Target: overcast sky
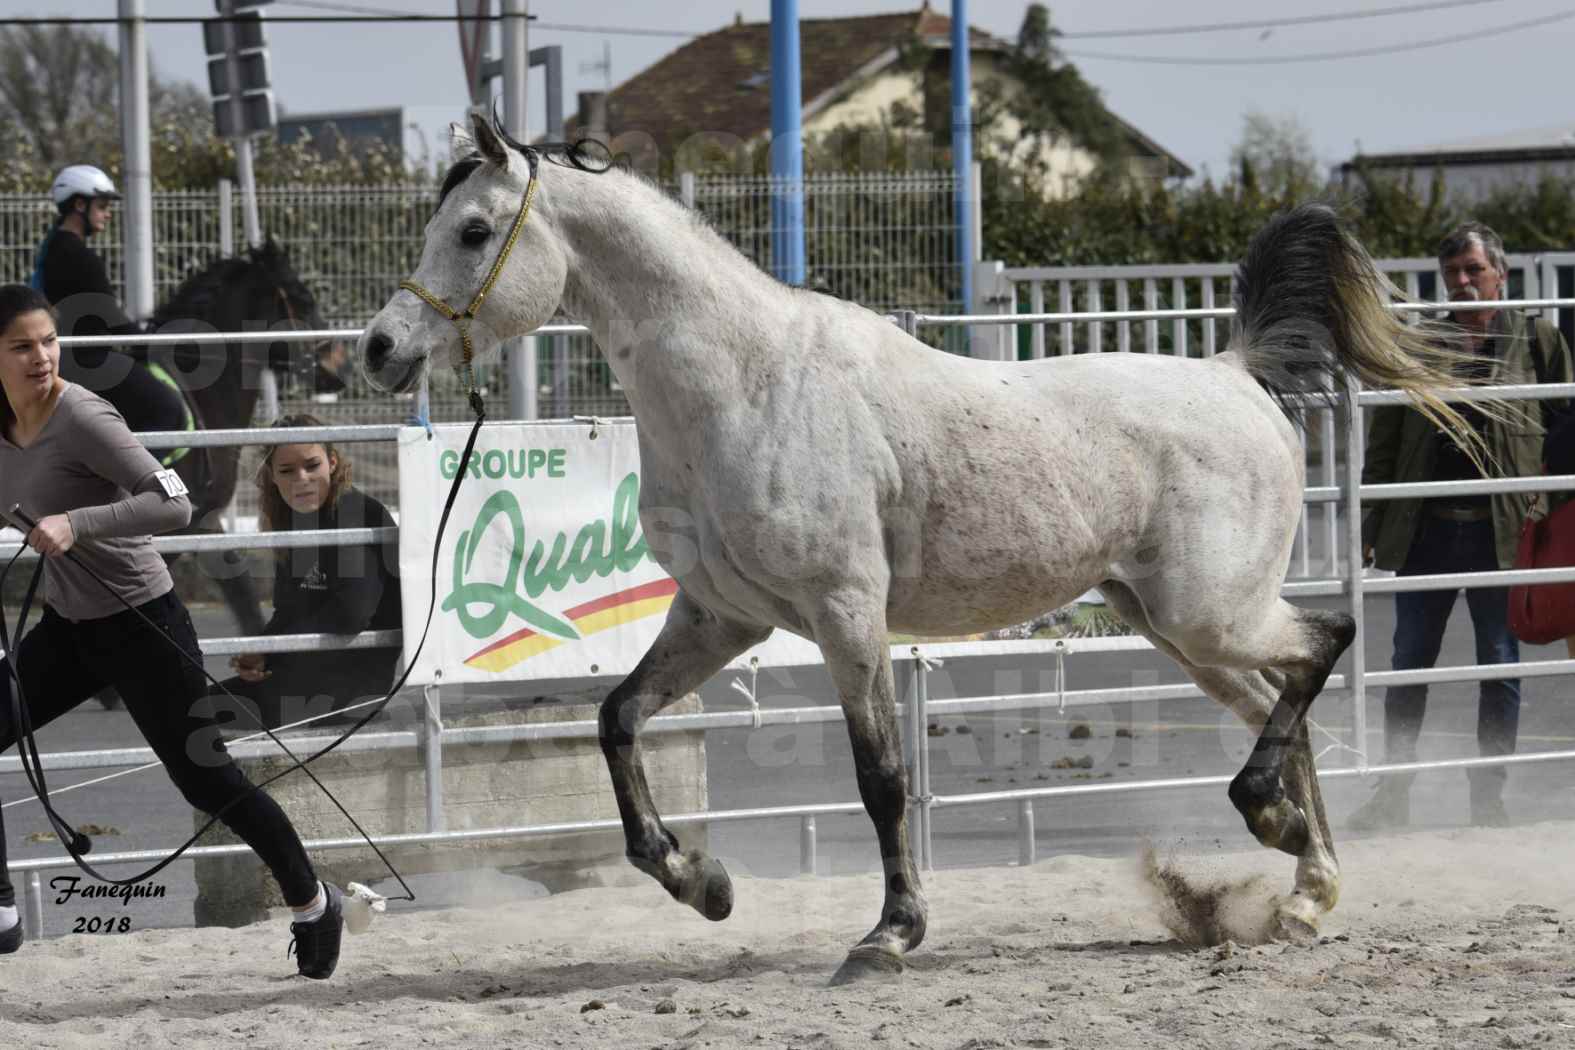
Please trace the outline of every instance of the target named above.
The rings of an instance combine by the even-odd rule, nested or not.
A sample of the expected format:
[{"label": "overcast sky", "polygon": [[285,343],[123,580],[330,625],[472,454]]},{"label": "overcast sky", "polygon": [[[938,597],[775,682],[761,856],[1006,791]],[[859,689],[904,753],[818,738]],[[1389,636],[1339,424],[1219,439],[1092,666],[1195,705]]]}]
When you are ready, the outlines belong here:
[{"label": "overcast sky", "polygon": [[[1194,167],[1221,174],[1248,108],[1299,118],[1309,130],[1321,161],[1347,160],[1358,145],[1372,153],[1566,123],[1575,130],[1575,106],[1567,73],[1575,51],[1575,19],[1487,36],[1481,34],[1571,10],[1570,0],[1481,0],[1449,9],[1324,24],[1197,34],[1068,39],[1061,44],[1113,110]],[[402,24],[309,26],[280,24],[269,27],[274,86],[283,106],[294,113],[400,105],[420,130],[407,134],[407,146],[415,158],[467,104],[456,26]],[[627,79],[685,42],[682,33],[701,34],[731,22],[738,12],[751,22],[769,19],[769,0],[688,0],[681,4],[628,0],[531,0],[531,45],[562,44],[565,56],[565,104],[572,113],[576,91],[606,87],[607,74],[593,67],[610,47],[612,85]],[[1063,0],[1050,5],[1055,25],[1070,34],[1349,12],[1415,4],[1420,0],[1312,0],[1296,5],[1228,0]],[[159,73],[206,85],[200,26],[151,27],[150,50]],[[272,14],[321,14],[329,6],[421,13],[453,13],[455,0],[275,0]],[[801,19],[917,10],[918,3],[897,0],[799,0]],[[973,0],[967,5],[973,26],[1012,38],[1027,5],[1019,0]],[[1464,34],[1466,42],[1369,57],[1291,62],[1297,56],[1418,44]],[[214,11],[212,0],[146,0],[149,15],[202,15]],[[1092,54],[1212,60],[1272,58],[1266,65],[1141,64]],[[66,7],[43,0],[0,0],[0,16],[55,13]],[[116,0],[77,0],[68,7],[76,15],[114,15]],[[532,79],[532,130],[542,127],[541,70]],[[605,27],[607,31],[574,31],[572,26]]]}]

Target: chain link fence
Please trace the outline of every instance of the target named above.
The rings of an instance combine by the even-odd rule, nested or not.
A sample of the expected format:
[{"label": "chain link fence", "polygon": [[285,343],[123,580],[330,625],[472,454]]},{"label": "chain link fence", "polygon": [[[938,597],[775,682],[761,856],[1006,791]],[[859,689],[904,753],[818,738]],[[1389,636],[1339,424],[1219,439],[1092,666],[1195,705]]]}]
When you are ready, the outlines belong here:
[{"label": "chain link fence", "polygon": [[[936,313],[960,312],[960,274],[955,257],[955,178],[950,172],[889,174],[814,174],[804,180],[807,285],[883,312],[901,307]],[[265,186],[256,194],[261,229],[289,251],[294,268],[315,294],[323,320],[331,327],[359,328],[388,300],[419,260],[424,229],[439,196],[435,185],[367,186]],[[244,245],[240,196],[223,183],[211,191],[160,191],[153,194],[156,300],[165,301],[187,276]],[[627,415],[630,407],[610,368],[587,336],[556,336],[538,340],[539,413],[545,417]],[[716,230],[751,260],[769,270],[771,255],[771,198],[779,183],[767,176],[702,175],[682,178],[662,188],[704,215]],[[54,219],[56,209],[42,194],[0,194],[0,282],[27,282],[37,249]],[[291,383],[281,393],[282,412],[309,412],[332,424],[401,422],[412,414],[412,400],[373,392],[347,369],[348,390],[333,400],[320,400]],[[353,448],[358,484],[380,498],[392,500],[395,469],[393,446]],[[469,413],[456,379],[445,372],[431,376],[431,419],[463,422]],[[507,370],[495,356],[475,370],[490,403],[508,403]],[[114,226],[109,236],[94,241],[119,292],[123,254]],[[236,513],[253,514],[255,503],[245,460]]]}]

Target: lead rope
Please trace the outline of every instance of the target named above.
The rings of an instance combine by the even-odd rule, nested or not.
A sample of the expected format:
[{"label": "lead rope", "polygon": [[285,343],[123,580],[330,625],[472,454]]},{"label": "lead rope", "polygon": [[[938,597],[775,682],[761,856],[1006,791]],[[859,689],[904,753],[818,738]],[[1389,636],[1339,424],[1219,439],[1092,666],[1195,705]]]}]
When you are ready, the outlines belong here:
[{"label": "lead rope", "polygon": [[740,678],[734,678],[730,685],[732,689],[746,697],[750,704],[753,728],[757,730],[762,727],[762,714],[758,699],[757,689],[758,685],[759,660],[758,656],[751,656],[749,663],[750,680],[747,687]]},{"label": "lead rope", "polygon": [[[206,824],[167,857],[145,871],[125,879],[113,879],[101,873],[83,858],[92,844],[59,815],[52,805],[23,690],[17,653],[11,643],[4,616],[0,614],[0,655],[10,651],[9,671],[15,686],[11,696],[13,723],[18,728],[19,756],[30,785],[74,863],[92,878],[111,885],[134,885],[151,878],[183,855],[228,812],[251,794],[241,793],[210,816]],[[325,747],[302,760],[259,719],[259,726],[293,763],[264,780],[251,785],[254,792],[301,768],[348,821],[403,888],[404,896],[386,899],[415,901],[416,897],[404,877],[328,787],[307,767],[333,750],[370,722],[404,686],[424,647],[435,610],[437,569],[442,539],[466,470],[457,471],[441,515],[431,563],[429,608],[420,642],[402,674],[387,694],[358,721]],[[472,386],[468,400],[476,415],[460,463],[468,463],[485,417],[485,404],[479,391]],[[158,627],[76,557],[72,550],[64,555],[125,607],[158,632]],[[42,558],[27,589],[18,619],[17,632],[19,645],[43,569]],[[166,642],[186,661],[233,700],[233,694],[172,638],[165,637]],[[32,530],[37,524],[17,506],[10,513]],[[0,588],[20,553],[20,549],[0,574]]]},{"label": "lead rope", "polygon": [[[513,250],[530,211],[538,183],[538,152],[505,136],[503,140],[518,149],[529,165],[528,187],[507,238],[480,289],[461,313],[410,279],[401,281],[399,287],[412,292],[458,327],[461,338],[462,361],[455,369],[468,392],[468,402],[476,418],[440,518],[433,551],[428,612],[420,643],[393,688],[358,721],[323,749],[301,761],[267,726],[259,725],[294,764],[252,787],[255,792],[297,768],[302,769],[335,805],[404,888],[404,900],[416,900],[407,882],[355,819],[307,766],[334,749],[368,723],[403,686],[424,647],[435,610],[437,565],[443,536],[480,429],[485,420],[485,405],[474,377],[470,327]],[[70,828],[51,806],[26,708],[15,655],[7,665],[17,686],[12,698],[19,735],[25,735],[27,741],[19,749],[30,784],[77,866],[97,880],[116,885],[130,885],[144,881],[175,861],[224,815],[248,795],[239,795],[210,817],[208,823],[168,857],[143,873],[126,880],[107,879],[82,859],[90,843]],[[156,629],[143,613],[131,605],[68,551],[65,555],[119,601]],[[42,561],[25,597],[18,624],[19,641],[42,568]],[[172,639],[166,639],[179,654],[228,695],[228,690]],[[0,652],[12,649],[0,614]],[[20,553],[20,549],[0,575],[0,586]],[[17,507],[12,511],[31,528],[36,526]],[[29,769],[28,749],[34,762]]]}]

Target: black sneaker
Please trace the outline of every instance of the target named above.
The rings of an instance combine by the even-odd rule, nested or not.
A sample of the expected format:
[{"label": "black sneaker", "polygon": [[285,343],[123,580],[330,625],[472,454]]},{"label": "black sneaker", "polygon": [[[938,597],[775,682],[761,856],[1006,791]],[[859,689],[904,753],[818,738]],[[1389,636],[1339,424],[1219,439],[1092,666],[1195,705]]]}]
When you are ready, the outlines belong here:
[{"label": "black sneaker", "polygon": [[22,924],[20,920],[10,928],[0,932],[0,955],[15,953],[19,950],[24,940]]},{"label": "black sneaker", "polygon": [[327,897],[326,910],[320,918],[312,922],[291,923],[292,941],[287,953],[294,952],[297,958],[299,975],[314,979],[327,979],[334,971],[339,957],[343,925],[342,894],[335,885],[324,882],[322,886]]}]

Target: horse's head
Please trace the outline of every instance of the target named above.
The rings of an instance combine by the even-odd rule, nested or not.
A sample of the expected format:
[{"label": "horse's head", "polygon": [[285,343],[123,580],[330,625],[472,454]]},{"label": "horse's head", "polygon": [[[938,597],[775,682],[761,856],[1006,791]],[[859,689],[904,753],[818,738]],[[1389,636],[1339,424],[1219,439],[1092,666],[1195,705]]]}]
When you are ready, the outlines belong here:
[{"label": "horse's head", "polygon": [[[472,115],[473,137],[454,124],[451,128],[453,152],[458,159],[445,179],[436,211],[425,228],[423,249],[416,272],[367,325],[357,353],[370,383],[380,389],[402,391],[414,388],[431,361],[456,368],[464,362],[464,329],[476,357],[488,353],[506,339],[525,334],[548,321],[559,305],[567,275],[567,251],[549,223],[533,209],[519,222],[532,181],[532,164],[483,118]],[[548,192],[543,179],[547,166],[537,164],[535,202],[538,208]],[[479,305],[474,302],[485,287],[486,293]]]},{"label": "horse's head", "polygon": [[[249,249],[244,258],[250,264],[242,279],[249,310],[257,319],[266,321],[270,330],[322,330],[327,328],[314,294],[296,272],[285,249],[270,237],[259,247]],[[319,393],[337,393],[347,386],[341,374],[349,356],[346,344],[338,341],[322,340],[315,343],[273,343],[268,348],[268,365],[278,370],[299,372],[304,378],[310,372],[313,391]]]}]

